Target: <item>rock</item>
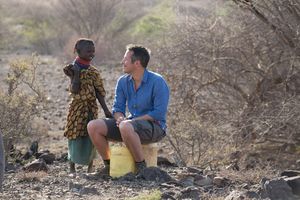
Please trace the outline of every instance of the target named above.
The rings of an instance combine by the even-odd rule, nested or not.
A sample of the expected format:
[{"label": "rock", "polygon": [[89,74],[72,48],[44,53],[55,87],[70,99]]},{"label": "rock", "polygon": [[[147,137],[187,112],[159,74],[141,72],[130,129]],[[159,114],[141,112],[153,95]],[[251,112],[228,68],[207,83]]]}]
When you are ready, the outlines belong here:
[{"label": "rock", "polygon": [[206,176],[200,175],[198,175],[194,177],[194,184],[200,186],[209,186],[213,184],[213,181],[209,176],[205,175]]},{"label": "rock", "polygon": [[194,186],[194,177],[190,176],[186,176],[188,177],[185,177],[179,180],[179,184],[184,187]]},{"label": "rock", "polygon": [[266,194],[270,199],[275,199],[281,200],[279,199],[286,200],[293,200],[295,199],[295,195],[293,194],[292,189],[283,178],[276,178],[278,179],[268,180],[263,180],[262,183],[263,184],[262,187]]},{"label": "rock", "polygon": [[213,184],[219,187],[223,187],[227,184],[228,180],[228,179],[221,177],[214,177],[213,180]]},{"label": "rock", "polygon": [[237,191],[235,190],[231,192],[225,199],[226,200],[236,200],[253,199],[260,199],[260,197],[256,192],[250,191]]},{"label": "rock", "polygon": [[2,192],[2,185],[4,177],[5,165],[5,155],[3,141],[2,134],[0,130],[0,192]]},{"label": "rock", "polygon": [[171,162],[166,158],[158,156],[157,160],[157,164],[158,166],[173,167],[177,167],[177,165],[176,164]]},{"label": "rock", "polygon": [[55,155],[52,153],[44,153],[38,157],[40,158],[38,159],[43,159],[46,163],[47,164],[53,164],[53,163],[55,159]]},{"label": "rock", "polygon": [[24,166],[23,169],[25,171],[43,171],[47,172],[49,170],[47,165],[45,161],[43,160],[36,160]]},{"label": "rock", "polygon": [[200,198],[201,192],[195,187],[189,187],[187,188],[186,188],[180,192],[180,193],[177,197],[176,199],[181,199],[179,200],[185,199],[200,200]]},{"label": "rock", "polygon": [[246,193],[245,191],[246,198],[255,199],[261,199],[258,193],[253,191],[247,191]]},{"label": "rock", "polygon": [[292,192],[297,195],[300,196],[300,176],[296,176],[292,177],[286,178],[284,180],[286,181],[288,185],[292,188]]},{"label": "rock", "polygon": [[173,180],[171,176],[166,172],[157,167],[148,167],[143,170],[139,176],[139,178],[145,179],[145,180],[149,181],[153,181],[161,183],[171,181]]},{"label": "rock", "polygon": [[38,152],[35,154],[35,158],[38,159],[41,155],[46,153],[50,153],[50,151],[48,150],[45,150]]},{"label": "rock", "polygon": [[99,191],[98,193],[97,188],[93,187],[84,187],[79,191],[81,195],[99,195]]},{"label": "rock", "polygon": [[286,170],[282,172],[281,175],[281,176],[285,176],[290,177],[299,176],[300,175],[300,171],[296,170]]},{"label": "rock", "polygon": [[118,178],[119,181],[135,181],[136,179],[135,174],[131,172],[130,172],[126,174],[125,175]]},{"label": "rock", "polygon": [[161,200],[176,200],[175,196],[174,198],[175,193],[171,191],[166,192],[162,193],[161,198]]},{"label": "rock", "polygon": [[78,183],[69,182],[68,186],[70,191],[75,192],[80,192],[81,189],[82,191],[83,185]]}]

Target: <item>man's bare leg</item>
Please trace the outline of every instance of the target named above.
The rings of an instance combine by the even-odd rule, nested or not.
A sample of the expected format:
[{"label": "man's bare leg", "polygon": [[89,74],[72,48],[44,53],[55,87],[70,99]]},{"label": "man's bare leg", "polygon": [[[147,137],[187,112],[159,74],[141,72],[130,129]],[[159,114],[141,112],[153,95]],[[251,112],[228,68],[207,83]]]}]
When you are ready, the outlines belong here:
[{"label": "man's bare leg", "polygon": [[109,160],[110,158],[109,151],[109,147],[108,142],[106,138],[107,132],[107,127],[104,121],[105,120],[98,119],[97,120],[93,120],[89,122],[87,127],[90,138],[92,142],[96,148],[103,160]]},{"label": "man's bare leg", "polygon": [[137,133],[135,132],[133,127],[129,120],[125,120],[120,123],[119,127],[123,141],[124,142],[131,153],[135,161],[135,162],[139,162],[144,161],[144,156],[143,154],[141,142],[139,137]]}]

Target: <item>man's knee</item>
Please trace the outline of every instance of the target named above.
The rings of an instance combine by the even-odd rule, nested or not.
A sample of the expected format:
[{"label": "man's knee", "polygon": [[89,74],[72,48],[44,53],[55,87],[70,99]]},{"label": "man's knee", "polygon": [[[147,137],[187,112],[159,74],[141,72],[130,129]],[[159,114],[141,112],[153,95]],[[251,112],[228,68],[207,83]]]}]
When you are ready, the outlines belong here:
[{"label": "man's knee", "polygon": [[105,122],[101,119],[95,119],[97,120],[93,120],[88,123],[87,128],[89,135],[92,136],[95,134],[105,134],[107,129]]},{"label": "man's knee", "polygon": [[134,131],[132,124],[131,125],[130,121],[125,120],[127,121],[122,121],[119,125],[119,129],[122,136],[122,137],[126,136],[125,137],[129,135],[129,133],[130,135],[132,131]]}]

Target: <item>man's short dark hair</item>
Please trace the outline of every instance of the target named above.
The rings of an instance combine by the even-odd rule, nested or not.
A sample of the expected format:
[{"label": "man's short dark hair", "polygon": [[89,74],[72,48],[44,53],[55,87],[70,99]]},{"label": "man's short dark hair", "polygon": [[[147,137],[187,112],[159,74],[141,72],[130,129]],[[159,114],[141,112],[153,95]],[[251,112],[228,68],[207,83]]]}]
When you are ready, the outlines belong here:
[{"label": "man's short dark hair", "polygon": [[132,63],[138,60],[140,61],[141,65],[145,68],[146,68],[150,59],[150,50],[145,47],[144,47],[140,45],[130,44],[126,46],[126,49],[133,52],[131,59],[131,61]]},{"label": "man's short dark hair", "polygon": [[78,39],[76,43],[74,48],[77,53],[78,51],[78,50],[82,49],[84,46],[89,45],[93,45],[94,47],[94,41],[90,39],[85,38],[81,38],[79,39]]}]

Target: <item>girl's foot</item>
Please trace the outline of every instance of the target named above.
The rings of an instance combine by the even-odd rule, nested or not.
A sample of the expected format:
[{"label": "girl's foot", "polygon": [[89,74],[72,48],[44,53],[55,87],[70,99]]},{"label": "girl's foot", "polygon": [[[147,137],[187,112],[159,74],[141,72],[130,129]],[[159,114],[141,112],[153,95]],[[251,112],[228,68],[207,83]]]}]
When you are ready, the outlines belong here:
[{"label": "girl's foot", "polygon": [[93,169],[93,161],[91,161],[88,166],[87,173],[92,173]]}]

